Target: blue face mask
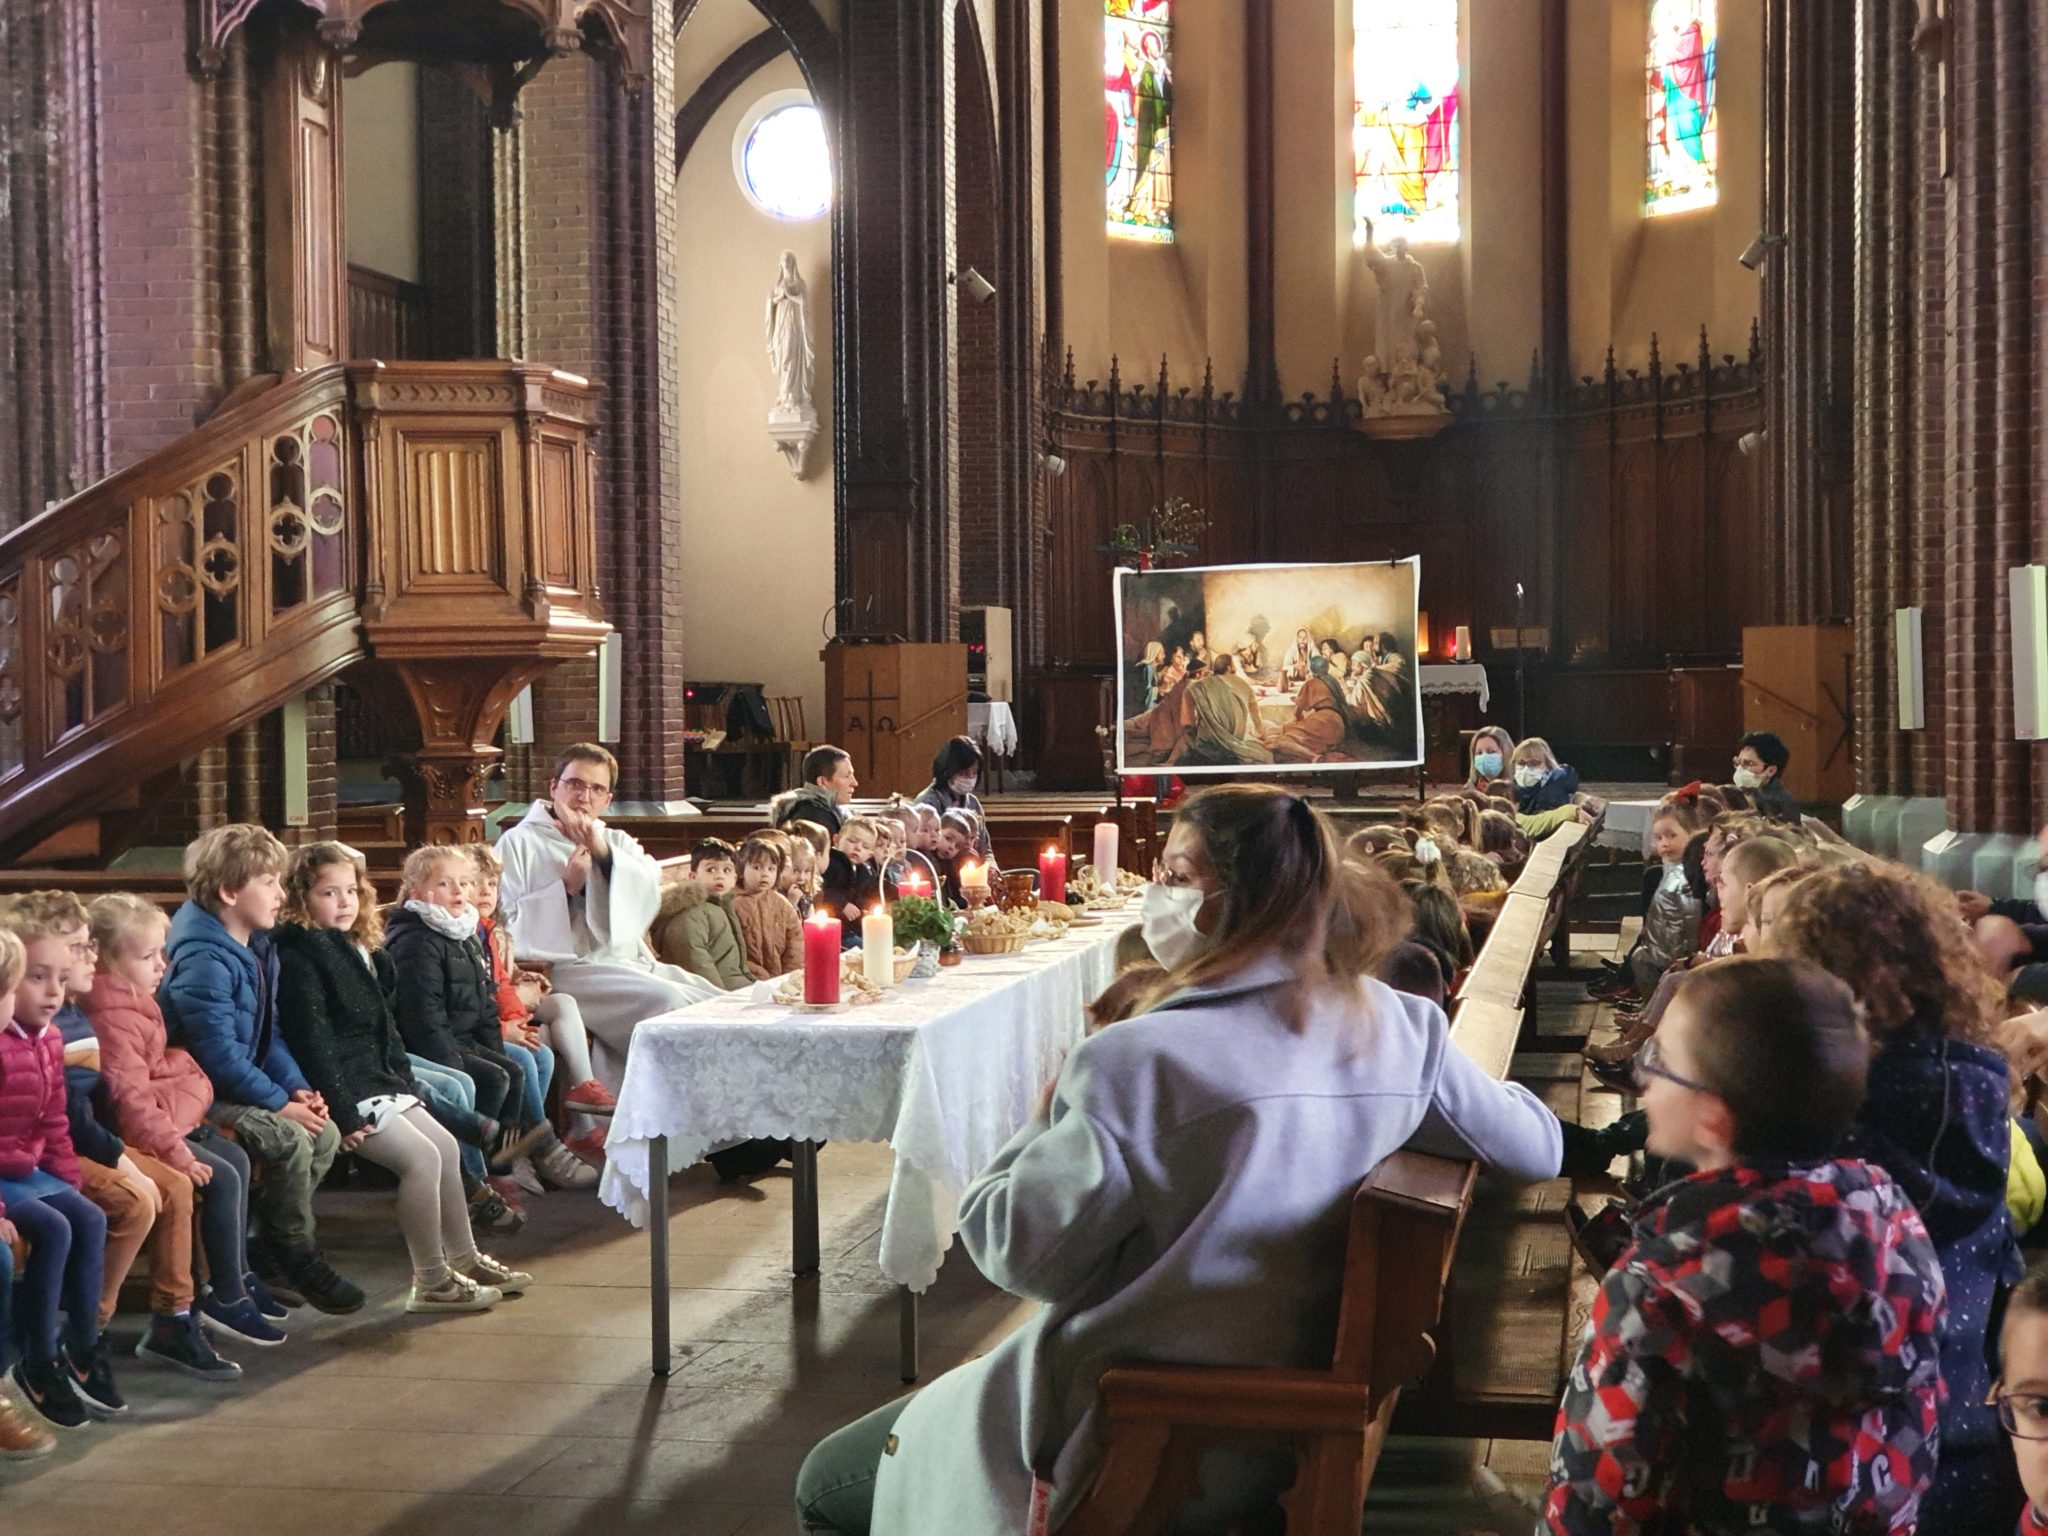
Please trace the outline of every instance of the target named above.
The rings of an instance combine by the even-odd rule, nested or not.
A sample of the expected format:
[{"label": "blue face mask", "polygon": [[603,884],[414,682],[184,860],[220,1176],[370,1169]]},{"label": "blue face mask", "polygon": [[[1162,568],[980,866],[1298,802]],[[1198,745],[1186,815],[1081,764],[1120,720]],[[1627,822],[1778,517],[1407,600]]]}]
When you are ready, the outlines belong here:
[{"label": "blue face mask", "polygon": [[1498,779],[1501,775],[1503,767],[1503,759],[1501,753],[1496,752],[1482,752],[1475,755],[1474,762],[1475,770],[1479,777],[1487,779]]}]

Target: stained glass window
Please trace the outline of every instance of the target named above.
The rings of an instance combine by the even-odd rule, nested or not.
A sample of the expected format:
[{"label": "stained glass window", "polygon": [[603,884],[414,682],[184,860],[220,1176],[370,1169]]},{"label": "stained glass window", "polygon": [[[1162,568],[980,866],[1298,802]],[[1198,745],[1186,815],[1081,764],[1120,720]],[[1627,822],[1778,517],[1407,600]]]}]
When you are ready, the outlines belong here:
[{"label": "stained glass window", "polygon": [[1460,232],[1458,0],[1353,0],[1353,144],[1356,243],[1364,244],[1368,219],[1378,242],[1403,235],[1412,243],[1455,243]]},{"label": "stained glass window", "polygon": [[1717,199],[1718,116],[1715,100],[1716,36],[1715,0],[1651,0],[1647,74],[1648,170],[1645,199],[1647,214],[1660,215],[1711,206]]},{"label": "stained glass window", "polygon": [[1104,0],[1105,88],[1105,151],[1107,231],[1111,236],[1156,242],[1172,242],[1172,163],[1171,0]]}]

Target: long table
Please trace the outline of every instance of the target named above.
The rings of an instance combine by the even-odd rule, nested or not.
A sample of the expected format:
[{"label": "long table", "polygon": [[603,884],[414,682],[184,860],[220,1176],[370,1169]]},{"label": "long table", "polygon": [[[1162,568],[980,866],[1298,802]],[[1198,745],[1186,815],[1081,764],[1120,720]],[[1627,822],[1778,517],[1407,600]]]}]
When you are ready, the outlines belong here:
[{"label": "long table", "polygon": [[1116,943],[1137,918],[1132,907],[1015,954],[966,957],[928,981],[903,983],[877,1003],[823,1015],[773,1003],[768,983],[658,1016],[636,1027],[609,1137],[601,1197],[649,1234],[654,1374],[669,1374],[668,1176],[717,1146],[748,1137],[788,1138],[795,1144],[791,1272],[799,1277],[819,1269],[817,1145],[825,1141],[888,1141],[895,1161],[883,1219],[879,1267],[899,1288],[902,1375],[907,1382],[917,1376],[916,1297],[933,1282],[957,1229],[957,1204],[967,1184],[1028,1119],[1044,1083],[1083,1035],[1086,1004],[1114,977]]}]

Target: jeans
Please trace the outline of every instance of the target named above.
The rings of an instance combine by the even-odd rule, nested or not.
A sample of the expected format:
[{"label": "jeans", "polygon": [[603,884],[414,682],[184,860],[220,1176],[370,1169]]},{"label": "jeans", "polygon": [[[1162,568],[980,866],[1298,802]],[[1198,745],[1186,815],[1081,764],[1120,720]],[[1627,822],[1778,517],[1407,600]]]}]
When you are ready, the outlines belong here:
[{"label": "jeans", "polygon": [[906,1394],[827,1436],[811,1450],[798,1472],[795,1494],[799,1525],[810,1536],[869,1536],[875,1483],[883,1456],[889,1451],[893,1427],[911,1398]]},{"label": "jeans", "polygon": [[0,1242],[0,1373],[4,1373],[14,1362],[14,1330],[12,1324],[13,1309],[12,1305],[15,1275],[15,1262],[11,1245]]},{"label": "jeans", "polygon": [[468,1075],[408,1052],[414,1078],[430,1114],[458,1139],[461,1169],[471,1191],[483,1183],[487,1173],[480,1147],[486,1138],[484,1117],[475,1113],[476,1088]]},{"label": "jeans", "polygon": [[244,1278],[249,1268],[246,1249],[248,1219],[250,1167],[246,1154],[233,1142],[219,1135],[211,1125],[203,1124],[186,1139],[192,1154],[213,1171],[211,1181],[197,1191],[196,1224],[208,1267],[211,1292],[230,1305],[246,1297]]},{"label": "jeans", "polygon": [[499,1119],[509,1124],[518,1121],[517,1101],[513,1096],[513,1087],[518,1070],[507,1056],[497,1049],[488,1050],[465,1045],[460,1051],[462,1072],[472,1080],[477,1113],[488,1118]]},{"label": "jeans", "polygon": [[554,1069],[554,1056],[545,1046],[528,1047],[507,1039],[501,1048],[519,1071],[522,1114],[519,1118],[521,1124],[538,1124],[546,1121],[545,1097]]},{"label": "jeans", "polygon": [[106,1216],[79,1191],[61,1184],[58,1191],[18,1198],[7,1190],[7,1216],[30,1246],[30,1258],[13,1294],[13,1323],[22,1353],[45,1362],[57,1356],[59,1307],[64,1312],[66,1341],[78,1358],[88,1358],[98,1341],[97,1313],[102,1280],[106,1225]]},{"label": "jeans", "polygon": [[315,1249],[315,1225],[312,1207],[313,1193],[330,1168],[339,1148],[340,1134],[331,1120],[324,1123],[317,1135],[310,1135],[297,1124],[273,1112],[253,1106],[216,1103],[208,1117],[216,1124],[233,1132],[234,1138],[251,1159],[263,1161],[262,1175],[251,1186],[251,1206],[261,1221],[266,1245],[280,1260],[293,1261],[309,1254]]}]

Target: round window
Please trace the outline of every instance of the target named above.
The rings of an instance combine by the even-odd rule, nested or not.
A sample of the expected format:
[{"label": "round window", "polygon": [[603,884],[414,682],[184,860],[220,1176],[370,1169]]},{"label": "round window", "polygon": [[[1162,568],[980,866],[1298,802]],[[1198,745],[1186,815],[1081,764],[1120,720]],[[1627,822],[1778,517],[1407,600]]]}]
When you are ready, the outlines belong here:
[{"label": "round window", "polygon": [[812,220],[830,209],[832,191],[830,158],[822,117],[805,91],[778,92],[761,103],[743,124],[735,143],[735,170],[742,189],[755,205],[774,217],[794,221]]}]

